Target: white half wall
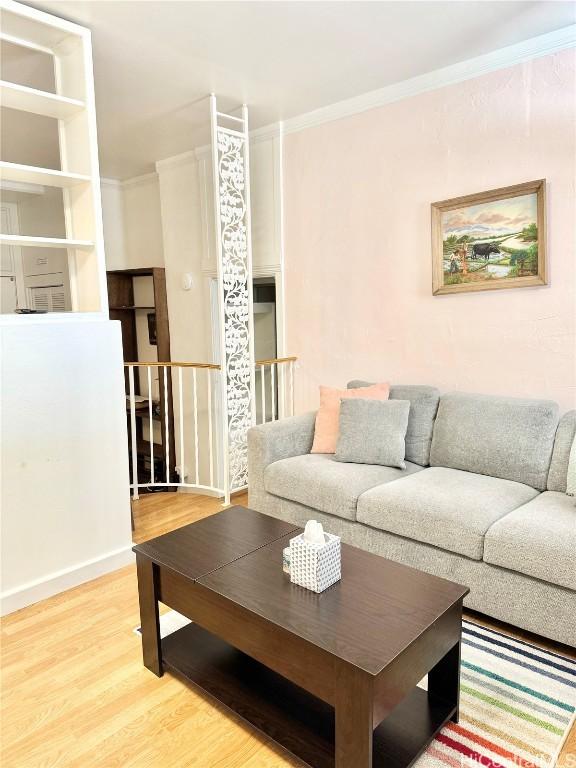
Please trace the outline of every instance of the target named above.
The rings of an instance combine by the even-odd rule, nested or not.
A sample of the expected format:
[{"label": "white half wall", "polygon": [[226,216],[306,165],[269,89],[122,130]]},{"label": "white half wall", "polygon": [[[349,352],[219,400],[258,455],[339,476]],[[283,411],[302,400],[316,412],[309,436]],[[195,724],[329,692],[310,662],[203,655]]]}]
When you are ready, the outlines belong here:
[{"label": "white half wall", "polygon": [[2,462],[1,569],[1,609],[3,615],[132,562],[128,465],[122,358],[119,323],[109,321],[51,320],[42,317],[43,322],[10,324],[0,328],[2,353],[1,402]]}]

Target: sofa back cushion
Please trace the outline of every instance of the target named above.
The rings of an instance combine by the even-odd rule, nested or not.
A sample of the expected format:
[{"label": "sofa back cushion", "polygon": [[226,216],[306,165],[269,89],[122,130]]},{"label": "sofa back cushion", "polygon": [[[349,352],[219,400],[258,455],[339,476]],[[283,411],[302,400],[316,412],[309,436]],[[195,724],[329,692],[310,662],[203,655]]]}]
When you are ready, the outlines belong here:
[{"label": "sofa back cushion", "polygon": [[558,425],[556,433],[547,484],[547,490],[566,493],[567,489],[567,479],[569,458],[572,444],[576,433],[576,409],[565,413]]},{"label": "sofa back cushion", "polygon": [[[405,459],[421,466],[429,466],[430,452],[434,422],[440,398],[439,390],[432,386],[420,385],[390,385],[389,399],[410,400],[410,409],[405,442],[406,448]],[[354,389],[371,385],[371,382],[360,380],[353,380],[348,383],[348,388]]]},{"label": "sofa back cushion", "polygon": [[558,405],[552,401],[499,397],[460,393],[449,393],[441,397],[434,428],[430,462],[431,466],[443,466],[520,482],[540,490],[545,490],[558,420]]},{"label": "sofa back cushion", "polygon": [[335,454],[339,431],[339,421],[341,401],[345,399],[352,399],[356,398],[369,399],[388,400],[390,387],[388,383],[379,383],[366,388],[350,389],[343,390],[324,386],[320,386],[320,404],[316,414],[314,439],[311,453],[328,454]]}]

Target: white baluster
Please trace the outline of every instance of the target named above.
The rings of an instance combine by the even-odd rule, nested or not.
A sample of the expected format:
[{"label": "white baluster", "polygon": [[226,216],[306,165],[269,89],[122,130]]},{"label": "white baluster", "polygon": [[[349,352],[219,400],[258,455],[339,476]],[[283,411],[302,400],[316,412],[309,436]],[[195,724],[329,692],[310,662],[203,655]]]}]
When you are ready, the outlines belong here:
[{"label": "white baluster", "polygon": [[285,368],[285,364],[281,364],[278,368],[278,391],[279,413],[279,418],[282,419],[285,417],[285,395],[286,397],[285,388],[286,383]]},{"label": "white baluster", "polygon": [[214,487],[214,473],[213,450],[213,437],[212,414],[212,393],[211,389],[212,385],[212,381],[211,368],[206,368],[207,376],[207,382],[208,390],[207,395],[208,417],[209,454],[210,487]]},{"label": "white baluster", "polygon": [[290,372],[290,415],[293,416],[295,412],[295,404],[294,381],[294,361],[290,361],[290,369],[289,374]]},{"label": "white baluster", "polygon": [[131,436],[132,470],[132,476],[133,490],[132,495],[134,500],[139,499],[138,486],[137,455],[137,447],[135,403],[134,368],[134,366],[129,366],[129,388],[130,410]]},{"label": "white baluster", "polygon": [[193,391],[194,413],[194,431],[195,453],[195,484],[199,486],[199,469],[198,424],[198,410],[197,387],[197,372],[196,368],[193,368]]},{"label": "white baluster", "polygon": [[154,433],[153,410],[153,397],[152,382],[151,367],[149,364],[147,367],[148,403],[149,417],[149,430],[150,452],[150,482],[153,486],[155,481],[154,474]]},{"label": "white baluster", "polygon": [[180,454],[180,484],[183,484],[185,480],[185,456],[184,433],[184,408],[183,385],[183,370],[181,366],[178,366],[179,408]]},{"label": "white baluster", "polygon": [[275,363],[272,363],[270,367],[271,379],[271,420],[274,421],[276,420],[276,401],[275,378]]},{"label": "white baluster", "polygon": [[170,484],[170,443],[169,420],[168,397],[168,366],[164,366],[163,378],[164,390],[164,410],[165,432],[165,449],[166,471],[166,483]]},{"label": "white baluster", "polygon": [[266,407],[265,384],[265,369],[263,365],[260,366],[261,380],[261,407],[262,419],[261,423],[266,423]]}]

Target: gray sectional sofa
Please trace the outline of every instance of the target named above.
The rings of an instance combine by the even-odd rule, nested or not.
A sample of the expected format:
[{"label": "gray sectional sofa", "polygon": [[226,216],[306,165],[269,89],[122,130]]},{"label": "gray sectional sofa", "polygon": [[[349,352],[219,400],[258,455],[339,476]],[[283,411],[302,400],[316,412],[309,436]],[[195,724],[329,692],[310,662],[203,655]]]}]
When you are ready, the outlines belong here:
[{"label": "gray sectional sofa", "polygon": [[[574,497],[565,495],[569,453],[576,429],[576,410],[560,416],[555,402],[454,393],[442,395],[430,386],[392,386],[390,397],[411,401],[406,443],[406,469],[337,462],[332,455],[310,454],[314,432],[314,412],[251,428],[248,438],[250,507],[301,526],[310,517],[321,521],[326,529],[351,544],[469,586],[468,607],[568,645],[576,646],[576,509]],[[348,386],[364,386],[368,382],[353,381]]]}]

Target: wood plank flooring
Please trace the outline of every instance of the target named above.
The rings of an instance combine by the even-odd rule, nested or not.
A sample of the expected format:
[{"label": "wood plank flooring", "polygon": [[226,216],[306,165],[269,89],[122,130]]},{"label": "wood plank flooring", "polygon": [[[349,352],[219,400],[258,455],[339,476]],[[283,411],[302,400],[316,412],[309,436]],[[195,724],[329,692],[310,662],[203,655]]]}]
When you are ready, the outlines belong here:
[{"label": "wood plank flooring", "polygon": [[[1,680],[2,706],[0,762],[3,768],[206,768],[294,768],[300,765],[255,732],[247,729],[236,717],[168,674],[158,679],[142,666],[139,640],[132,634],[139,621],[135,568],[130,566],[7,616],[1,621]],[[140,542],[221,510],[221,502],[213,498],[171,493],[146,495],[134,504],[135,541]],[[576,728],[573,729],[558,763],[565,768],[576,766]],[[474,614],[473,619],[497,628],[504,626]],[[233,499],[233,503],[247,504],[245,494]],[[535,641],[535,637],[517,631],[517,635]],[[542,641],[542,645],[559,650],[554,644]]]}]

